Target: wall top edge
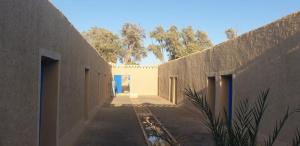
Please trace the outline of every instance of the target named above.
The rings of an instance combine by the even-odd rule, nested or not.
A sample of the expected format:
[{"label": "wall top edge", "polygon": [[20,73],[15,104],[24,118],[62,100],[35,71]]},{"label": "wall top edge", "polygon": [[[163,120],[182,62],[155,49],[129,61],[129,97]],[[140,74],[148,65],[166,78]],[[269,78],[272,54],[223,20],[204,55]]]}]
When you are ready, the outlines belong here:
[{"label": "wall top edge", "polygon": [[156,65],[120,65],[110,64],[112,68],[141,68],[145,69],[158,68],[158,66]]}]

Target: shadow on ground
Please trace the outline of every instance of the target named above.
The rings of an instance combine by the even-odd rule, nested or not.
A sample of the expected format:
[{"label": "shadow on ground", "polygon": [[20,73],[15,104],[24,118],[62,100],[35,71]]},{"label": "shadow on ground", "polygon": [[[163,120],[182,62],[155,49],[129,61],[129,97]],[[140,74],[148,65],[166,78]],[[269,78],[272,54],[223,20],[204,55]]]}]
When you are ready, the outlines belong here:
[{"label": "shadow on ground", "polygon": [[143,133],[139,125],[133,106],[136,105],[140,105],[147,106],[163,125],[177,140],[182,146],[208,146],[213,145],[211,137],[201,124],[201,116],[183,107],[178,107],[170,103],[165,99],[155,96],[144,96],[140,98],[130,98],[127,96],[120,96],[114,98],[103,105],[92,120],[87,124],[86,128],[79,138],[75,145],[76,146],[145,146],[147,145],[144,139]]}]

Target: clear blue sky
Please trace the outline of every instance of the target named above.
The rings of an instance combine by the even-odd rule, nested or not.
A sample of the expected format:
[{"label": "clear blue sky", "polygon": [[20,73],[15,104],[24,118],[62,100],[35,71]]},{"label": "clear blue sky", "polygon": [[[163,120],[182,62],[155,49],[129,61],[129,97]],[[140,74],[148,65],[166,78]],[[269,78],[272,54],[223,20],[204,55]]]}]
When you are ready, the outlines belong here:
[{"label": "clear blue sky", "polygon": [[[135,23],[141,25],[145,30],[147,34],[156,26],[161,25],[167,29],[170,25],[175,25],[180,28],[188,26],[191,26],[195,29],[206,31],[215,45],[226,40],[224,32],[225,29],[232,27],[236,29],[239,35],[269,23],[293,12],[300,11],[300,0],[52,0],[52,3],[59,9],[60,9],[69,20],[80,32],[88,30],[90,27],[95,26],[106,28],[115,33],[120,33],[120,30],[123,24],[127,22]],[[143,59],[142,64],[156,64],[161,63],[150,53],[147,58]],[[152,40],[148,37],[145,41],[146,47]]]}]

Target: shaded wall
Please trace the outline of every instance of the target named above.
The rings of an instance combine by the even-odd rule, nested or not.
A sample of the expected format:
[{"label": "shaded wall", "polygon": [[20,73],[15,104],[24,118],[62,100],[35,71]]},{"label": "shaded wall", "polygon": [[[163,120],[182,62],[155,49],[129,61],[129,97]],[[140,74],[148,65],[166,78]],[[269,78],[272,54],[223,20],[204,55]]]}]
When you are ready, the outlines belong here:
[{"label": "shaded wall", "polygon": [[[178,76],[178,103],[185,103],[183,92],[186,87],[193,87],[200,91],[207,93],[207,77],[216,77],[216,95],[215,104],[216,112],[221,111],[221,88],[220,90],[221,75],[233,74],[233,103],[237,103],[243,97],[248,97],[253,101],[260,90],[270,88],[271,90],[269,103],[270,105],[266,112],[262,127],[262,134],[270,133],[270,129],[275,123],[274,119],[279,119],[282,115],[287,105],[293,107],[300,103],[300,68],[299,64],[300,58],[300,13],[298,12],[281,19],[270,24],[244,34],[232,40],[219,44],[212,48],[175,60],[166,63],[159,66],[158,72],[159,84],[159,95],[167,99],[169,96],[168,90],[169,86],[169,76]],[[287,140],[291,139],[291,133],[295,127],[299,126],[300,115],[293,117],[286,128],[286,130],[282,136],[282,140]]]},{"label": "shaded wall", "polygon": [[157,95],[158,89],[158,67],[156,66],[148,66],[130,65],[126,65],[124,66],[113,66],[112,69],[112,74],[115,75],[130,75],[130,92],[131,96],[146,95]]},{"label": "shaded wall", "polygon": [[0,6],[0,108],[0,145],[7,146],[38,146],[39,124],[39,105],[40,84],[41,56],[50,56],[58,59],[59,65],[58,99],[57,136],[57,143],[61,146],[69,146],[83,128],[85,120],[84,121],[85,102],[84,89],[85,69],[89,68],[89,84],[87,106],[88,114],[90,119],[96,110],[98,105],[102,104],[110,95],[111,90],[110,86],[111,82],[111,68],[82,37],[80,34],[64,16],[47,0],[2,0]]}]

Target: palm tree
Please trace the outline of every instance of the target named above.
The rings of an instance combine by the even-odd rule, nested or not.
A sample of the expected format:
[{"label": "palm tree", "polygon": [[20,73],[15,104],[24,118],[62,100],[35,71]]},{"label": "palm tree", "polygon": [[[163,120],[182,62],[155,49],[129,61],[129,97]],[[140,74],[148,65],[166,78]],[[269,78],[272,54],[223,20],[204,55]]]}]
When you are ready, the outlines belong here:
[{"label": "palm tree", "polygon": [[[224,120],[220,115],[215,116],[210,107],[205,95],[201,93],[196,91],[195,89],[187,88],[185,90],[185,94],[188,98],[203,114],[206,117],[203,122],[207,128],[208,128],[212,135],[216,146],[255,146],[259,145],[257,141],[260,125],[267,107],[267,101],[269,93],[269,89],[263,91],[259,94],[257,99],[254,104],[250,104],[247,98],[238,103],[237,107],[235,111],[235,118],[231,121],[227,116]],[[288,106],[282,119],[278,120],[272,132],[269,136],[264,142],[264,146],[272,146],[277,139],[282,129],[289,117],[298,112],[300,112],[299,108],[292,111]],[[300,145],[300,131],[297,129],[294,137],[291,143],[292,146],[296,146]],[[228,111],[224,110],[226,116]]]}]

